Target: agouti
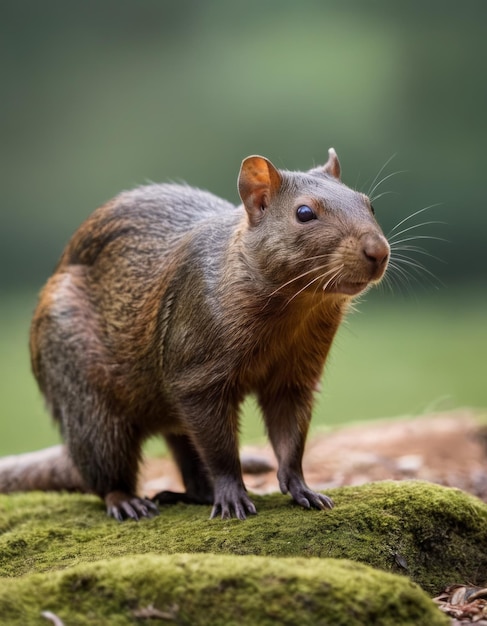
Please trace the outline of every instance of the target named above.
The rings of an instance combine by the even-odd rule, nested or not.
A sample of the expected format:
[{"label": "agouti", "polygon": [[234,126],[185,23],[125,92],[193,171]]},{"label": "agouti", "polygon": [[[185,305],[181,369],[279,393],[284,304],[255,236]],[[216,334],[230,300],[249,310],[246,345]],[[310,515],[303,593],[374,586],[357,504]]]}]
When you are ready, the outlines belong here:
[{"label": "agouti", "polygon": [[243,484],[238,449],[239,406],[246,394],[255,394],[262,411],[267,431],[278,461],[279,487],[304,508],[332,508],[331,499],[308,488],[302,474],[302,460],[314,396],[332,341],[352,298],[383,277],[391,250],[377,223],[368,198],[340,182],[340,164],[333,148],[326,164],[305,173],[278,170],[264,157],[252,156],[243,160],[237,184],[243,205],[237,207],[209,193],[184,185],[154,184],[123,193],[94,212],[74,234],[42,292],[32,322],[30,342],[33,371],[50,410],[60,425],[65,446],[0,465],[0,490],[37,489],[77,489],[98,493],[105,501],[108,513],[117,519],[147,517],[157,512],[156,504],[135,494],[143,440],[157,433],[164,436],[181,471],[187,493],[163,492],[154,498],[159,503],[182,501],[213,504],[211,516],[243,518],[256,512]]}]

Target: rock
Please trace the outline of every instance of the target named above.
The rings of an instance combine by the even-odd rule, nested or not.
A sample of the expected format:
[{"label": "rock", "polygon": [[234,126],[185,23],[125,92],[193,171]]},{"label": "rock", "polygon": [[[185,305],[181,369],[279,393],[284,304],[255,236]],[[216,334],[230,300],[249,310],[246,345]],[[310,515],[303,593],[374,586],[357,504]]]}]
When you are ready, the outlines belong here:
[{"label": "rock", "polygon": [[449,621],[420,588],[405,578],[345,560],[310,558],[267,558],[255,556],[235,557],[225,555],[195,554],[162,555],[149,554],[121,557],[77,565],[63,570],[2,581],[0,589],[0,613],[3,623],[12,626],[26,626],[39,623],[40,612],[47,608],[64,624],[89,625],[97,624],[127,626],[134,623],[134,618],[195,626],[273,626],[281,624],[352,626],[371,624],[379,626],[447,626]]}]

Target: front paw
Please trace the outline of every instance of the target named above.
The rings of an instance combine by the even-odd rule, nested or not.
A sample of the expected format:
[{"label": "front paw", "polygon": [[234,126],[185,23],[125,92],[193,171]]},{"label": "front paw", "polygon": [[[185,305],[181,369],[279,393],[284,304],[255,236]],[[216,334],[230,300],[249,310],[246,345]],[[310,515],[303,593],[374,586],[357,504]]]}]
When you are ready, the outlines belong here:
[{"label": "front paw", "polygon": [[289,492],[296,503],[307,509],[313,508],[322,510],[327,509],[332,509],[334,506],[333,500],[328,496],[311,490],[303,481],[297,479],[288,482],[285,492]]},{"label": "front paw", "polygon": [[214,503],[210,517],[211,520],[219,516],[223,519],[228,519],[234,517],[243,520],[247,518],[247,515],[253,515],[257,514],[255,506],[249,497],[243,485],[236,485],[225,480],[221,480],[220,485],[215,484],[215,492]]},{"label": "front paw", "polygon": [[301,506],[308,509],[313,508],[322,510],[327,509],[331,509],[335,506],[333,500],[327,495],[312,491],[308,488],[298,490],[296,493],[291,493],[294,500]]}]

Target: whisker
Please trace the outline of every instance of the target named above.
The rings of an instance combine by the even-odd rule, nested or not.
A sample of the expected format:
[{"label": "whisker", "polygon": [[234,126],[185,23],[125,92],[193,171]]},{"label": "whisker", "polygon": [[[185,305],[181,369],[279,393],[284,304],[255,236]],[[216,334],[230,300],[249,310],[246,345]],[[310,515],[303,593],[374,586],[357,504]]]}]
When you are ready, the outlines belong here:
[{"label": "whisker", "polygon": [[441,284],[443,284],[441,280],[432,272],[428,269],[421,263],[405,255],[396,254],[394,257],[399,263],[403,263],[408,265],[411,267],[416,269],[419,273],[423,272],[431,277],[436,281],[437,281]]},{"label": "whisker", "polygon": [[[389,267],[392,271],[387,275],[391,280],[396,278],[396,284],[401,291],[403,287],[411,293],[414,293],[412,289],[411,280],[412,277],[407,271],[392,260],[389,260]],[[400,282],[399,278],[400,279],[405,282]]]},{"label": "whisker", "polygon": [[326,265],[321,265],[316,267],[315,267],[308,270],[294,277],[283,284],[279,286],[279,287],[269,294],[269,298],[270,297],[274,295],[279,291],[290,284],[304,277],[313,272],[322,270],[322,269],[326,268]]},{"label": "whisker", "polygon": [[429,220],[431,221],[427,221],[412,225],[395,233],[389,240],[390,242],[395,240],[395,238],[405,233],[418,228],[429,225],[438,224],[444,225],[447,223],[443,221],[433,220]]},{"label": "whisker", "polygon": [[[336,271],[335,267],[327,272],[316,277],[310,281],[303,287],[294,294],[285,304],[283,308],[284,308],[290,304],[290,302],[306,289],[316,281],[317,281],[326,276],[332,272]],[[343,265],[338,269],[338,273],[340,271],[343,266]]]},{"label": "whisker", "polygon": [[395,277],[391,271],[390,273],[386,273],[381,281],[377,286],[381,290],[387,287],[391,293],[394,293],[393,284],[393,278],[396,278]]},{"label": "whisker", "polygon": [[398,192],[390,191],[385,191],[378,194],[378,195],[371,198],[369,198],[370,202],[373,203],[384,196],[395,194],[393,195],[398,195]]},{"label": "whisker", "polygon": [[415,241],[419,239],[424,239],[435,240],[444,242],[448,242],[448,240],[447,239],[435,236],[427,235],[416,235],[416,236],[393,241],[394,244],[399,244],[410,241]]},{"label": "whisker", "polygon": [[[336,271],[334,275],[323,285],[322,290],[325,290],[333,281],[334,280],[339,278],[341,271],[344,267],[344,264],[342,264]],[[324,275],[321,276],[324,277]]]},{"label": "whisker", "polygon": [[422,208],[412,213],[401,220],[388,232],[387,236],[390,245],[391,253],[389,264],[391,271],[388,275],[392,281],[397,282],[400,286],[412,291],[412,281],[424,285],[425,280],[436,288],[444,283],[420,261],[413,255],[420,255],[444,262],[440,259],[418,244],[420,240],[429,240],[447,242],[445,238],[439,236],[426,234],[414,234],[418,229],[437,224],[443,225],[447,222],[436,220],[429,220],[410,225],[406,224],[412,219],[431,209],[441,205],[437,203]]},{"label": "whisker", "polygon": [[418,215],[426,211],[436,207],[441,206],[441,203],[434,203],[436,204],[429,205],[420,209],[415,212],[414,212],[399,222],[391,229],[387,235],[387,238],[398,228],[404,223],[409,220]]},{"label": "whisker", "polygon": [[400,246],[402,245],[396,246],[395,242],[390,243],[391,252],[394,253],[398,251],[413,252],[427,256],[436,260],[442,263],[447,263],[444,259],[430,253],[419,246],[408,245]]},{"label": "whisker", "polygon": [[436,278],[436,276],[426,267],[421,263],[410,257],[405,254],[394,254],[394,258],[401,263],[406,263],[411,266],[416,267]]},{"label": "whisker", "polygon": [[394,293],[394,289],[395,281],[396,277],[393,270],[396,269],[390,263],[388,273],[386,273],[380,283],[377,285],[378,289],[383,290],[387,287],[391,293]]},{"label": "whisker", "polygon": [[390,156],[382,166],[373,180],[369,188],[369,192],[367,194],[370,198],[371,192],[372,194],[371,190],[380,176],[384,170],[395,157],[396,157],[397,153],[394,153],[391,157]]},{"label": "whisker", "polygon": [[[323,288],[320,285],[319,281],[317,281],[315,286],[314,293],[315,296],[318,290]],[[328,272],[326,272],[320,275],[318,278],[323,278],[327,276],[327,275],[336,270],[332,269]],[[342,265],[339,267],[343,267],[343,263]]]},{"label": "whisker", "polygon": [[381,185],[386,181],[394,176],[405,172],[407,170],[400,170],[393,172],[383,178],[377,183],[375,185],[369,193],[367,194],[370,198],[373,194],[379,187]]}]

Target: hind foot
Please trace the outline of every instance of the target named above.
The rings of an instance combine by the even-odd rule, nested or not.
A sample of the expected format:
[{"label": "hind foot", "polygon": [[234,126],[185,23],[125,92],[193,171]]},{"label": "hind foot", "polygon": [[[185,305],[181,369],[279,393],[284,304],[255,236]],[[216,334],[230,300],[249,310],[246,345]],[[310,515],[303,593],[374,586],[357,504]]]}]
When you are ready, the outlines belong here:
[{"label": "hind foot", "polygon": [[115,491],[107,494],[104,499],[107,511],[107,515],[121,522],[127,519],[138,521],[142,518],[150,518],[159,514],[157,506],[150,500],[131,495],[119,491]]}]

